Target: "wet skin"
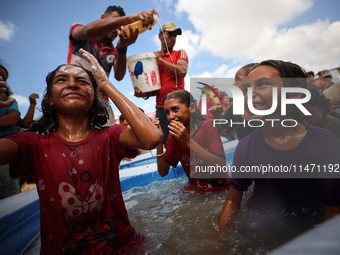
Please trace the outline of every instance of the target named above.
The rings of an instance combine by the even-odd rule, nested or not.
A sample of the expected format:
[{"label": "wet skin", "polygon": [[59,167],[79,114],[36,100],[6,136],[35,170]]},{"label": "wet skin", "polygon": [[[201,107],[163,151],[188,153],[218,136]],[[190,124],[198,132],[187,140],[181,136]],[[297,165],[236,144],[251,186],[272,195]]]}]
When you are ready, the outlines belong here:
[{"label": "wet skin", "polygon": [[67,114],[75,113],[82,114],[80,113],[86,114],[92,107],[94,99],[94,89],[90,78],[86,72],[82,69],[77,67],[71,66],[63,66],[56,72],[52,82],[52,96],[50,100],[50,104],[55,106],[59,112],[63,112]]}]

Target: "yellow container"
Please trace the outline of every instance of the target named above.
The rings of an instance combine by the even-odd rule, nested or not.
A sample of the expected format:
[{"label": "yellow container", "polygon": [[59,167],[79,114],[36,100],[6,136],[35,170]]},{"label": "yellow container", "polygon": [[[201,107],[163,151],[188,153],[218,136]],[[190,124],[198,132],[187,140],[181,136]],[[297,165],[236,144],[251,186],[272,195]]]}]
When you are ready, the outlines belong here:
[{"label": "yellow container", "polygon": [[[131,24],[133,30],[134,32],[137,27],[138,29],[140,34],[146,31],[146,30],[150,30],[157,22],[159,20],[158,16],[154,14],[153,16],[154,20],[154,22],[146,27],[143,27],[143,25],[141,20],[138,20],[132,23]],[[130,32],[129,25],[125,26],[125,28],[128,39],[130,36]]]}]

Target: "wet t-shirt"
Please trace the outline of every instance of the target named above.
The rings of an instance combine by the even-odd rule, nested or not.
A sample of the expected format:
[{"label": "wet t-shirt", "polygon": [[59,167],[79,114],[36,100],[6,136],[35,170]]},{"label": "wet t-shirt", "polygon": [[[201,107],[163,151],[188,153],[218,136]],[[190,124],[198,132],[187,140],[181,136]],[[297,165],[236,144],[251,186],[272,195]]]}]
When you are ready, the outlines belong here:
[{"label": "wet t-shirt", "polygon": [[131,227],[123,200],[120,186],[118,165],[122,158],[135,156],[138,151],[121,146],[119,142],[119,137],[124,128],[120,125],[115,125],[105,129],[95,130],[85,139],[79,142],[67,142],[55,132],[48,135],[41,135],[29,132],[15,134],[9,138],[18,144],[21,155],[20,165],[12,165],[12,175],[17,176],[21,175],[34,174],[40,199],[41,215],[41,254],[110,254],[117,250],[128,251],[141,244],[144,238]]},{"label": "wet t-shirt", "polygon": [[[195,173],[196,166],[207,166],[207,164],[203,162],[201,158],[182,143],[170,134],[168,138],[164,155],[165,160],[172,166],[175,168],[180,161],[189,180],[188,184],[184,187],[188,190],[195,190],[196,192],[215,191],[228,188],[229,186],[229,176],[226,174],[218,175],[223,177],[223,185],[218,185],[215,178],[211,178],[211,175],[202,175],[198,171]],[[220,157],[225,158],[225,154],[221,138],[218,132],[217,128],[213,127],[212,121],[203,121],[196,131],[191,137],[204,149]],[[193,177],[191,173],[196,174]]]},{"label": "wet t-shirt", "polygon": [[[322,205],[333,206],[340,206],[340,189],[339,174],[334,173],[334,178],[330,179],[302,179],[294,178],[294,174],[287,175],[287,179],[243,178],[245,174],[233,173],[231,179],[230,186],[240,191],[246,191],[254,180],[254,188],[253,193],[248,202],[249,207],[256,210],[267,210],[281,212],[291,215],[315,215],[320,213]],[[261,133],[261,128],[240,140],[234,154],[233,165],[238,169],[247,166],[297,166],[309,166],[311,170],[311,164],[319,165],[321,166],[331,164],[334,166],[340,163],[340,143],[334,134],[325,129],[308,126],[306,135],[303,139],[295,148],[284,151],[277,150],[267,145]]]}]

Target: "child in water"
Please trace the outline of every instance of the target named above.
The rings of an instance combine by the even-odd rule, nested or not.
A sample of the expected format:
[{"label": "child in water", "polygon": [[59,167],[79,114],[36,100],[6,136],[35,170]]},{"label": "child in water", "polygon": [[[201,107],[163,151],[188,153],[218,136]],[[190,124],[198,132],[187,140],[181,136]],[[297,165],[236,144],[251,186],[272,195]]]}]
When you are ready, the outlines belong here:
[{"label": "child in water", "polygon": [[[189,191],[192,190],[198,192],[217,191],[229,188],[229,177],[227,173],[216,174],[215,176],[208,173],[205,175],[197,171],[202,166],[218,166],[222,168],[226,166],[226,162],[224,150],[218,130],[213,126],[212,122],[205,119],[198,110],[193,97],[188,91],[182,90],[178,90],[170,93],[163,99],[164,109],[170,123],[169,127],[170,133],[166,146],[166,150],[163,154],[163,144],[157,145],[157,160],[158,172],[162,177],[168,174],[170,166],[176,166],[180,160],[184,170],[189,180],[184,189]],[[160,130],[159,121],[157,118],[154,122]]]},{"label": "child in water", "polygon": [[[221,135],[226,136],[230,141],[235,139],[234,131],[238,137],[236,138],[240,140],[249,134],[257,129],[256,127],[252,127],[245,125],[245,126],[241,124],[246,120],[249,120],[249,117],[247,113],[243,115],[234,115],[233,112],[234,105],[233,104],[224,112],[221,106],[214,106],[207,110],[212,113],[214,119],[224,119],[229,122],[225,124],[218,124],[217,127],[219,130]],[[256,67],[258,63],[251,63],[242,67],[236,72],[233,85],[239,88],[244,91],[245,80],[250,71]],[[232,120],[233,125],[230,125]],[[242,123],[240,124],[234,124],[236,123]]]},{"label": "child in water", "polygon": [[0,63],[0,82],[2,87],[6,89],[2,94],[0,91],[0,99],[2,102],[2,107],[0,104],[0,138],[5,137],[8,135],[21,131],[17,123],[20,121],[20,114],[17,101],[13,98],[9,97],[13,94],[12,93],[7,83],[7,81],[9,74],[7,69]]},{"label": "child in water", "polygon": [[[102,68],[91,54],[81,49],[84,59],[90,62],[92,73],[79,66],[69,65],[61,65],[46,77],[47,86],[42,103],[43,117],[34,123],[30,132],[21,132],[0,140],[0,164],[10,163],[12,167],[12,176],[33,174],[35,178],[41,206],[41,254],[108,254],[129,252],[142,244],[145,238],[136,232],[129,222],[122,196],[119,179],[118,165],[122,158],[135,156],[137,152],[136,148],[151,149],[161,142],[162,135],[145,114],[141,111],[112,85]],[[99,88],[106,93],[129,122],[131,128],[127,128],[117,124],[103,129],[108,117],[105,106],[99,94]]]},{"label": "child in water", "polygon": [[323,92],[315,86],[313,84],[309,84],[307,87],[311,94],[311,98],[305,105],[307,109],[311,112],[312,116],[305,117],[304,119],[307,124],[327,129],[334,133],[340,141],[340,119],[332,116],[330,113],[330,100],[326,98]]},{"label": "child in water", "polygon": [[[269,115],[256,115],[248,110],[251,119],[276,119],[275,123],[265,121],[263,126],[241,140],[239,142],[234,155],[233,166],[237,169],[247,166],[280,166],[311,167],[313,163],[317,166],[330,165],[335,166],[340,163],[340,143],[333,133],[327,130],[311,126],[306,126],[299,123],[295,126],[291,126],[286,122],[287,127],[280,124],[283,119],[291,119],[293,108],[287,108],[287,115],[281,115],[281,87],[297,87],[306,88],[307,82],[305,72],[302,68],[293,63],[275,60],[268,60],[262,62],[247,75],[245,86],[245,92],[251,87],[253,108],[257,110],[267,110],[271,108],[273,103],[273,88],[278,88],[278,108]],[[222,210],[218,224],[218,234],[221,234],[240,208],[243,195],[254,181],[254,190],[247,204],[248,208],[262,213],[269,212],[287,216],[308,218],[311,225],[319,222],[323,219],[328,219],[340,212],[340,203],[339,180],[334,178],[324,179],[317,178],[311,179],[299,179],[292,172],[291,176],[287,173],[282,179],[267,179],[258,175],[241,175],[233,172],[230,184],[230,190]],[[300,98],[302,93],[290,93],[290,98]],[[299,78],[297,79],[283,79],[285,78]],[[246,94],[245,102],[249,98]]]}]

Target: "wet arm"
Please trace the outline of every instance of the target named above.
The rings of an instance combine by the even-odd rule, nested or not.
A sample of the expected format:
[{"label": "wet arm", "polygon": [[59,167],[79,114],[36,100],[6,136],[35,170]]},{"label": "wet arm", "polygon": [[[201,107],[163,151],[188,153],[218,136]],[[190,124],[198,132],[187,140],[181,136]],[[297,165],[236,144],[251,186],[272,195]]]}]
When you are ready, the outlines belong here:
[{"label": "wet arm", "polygon": [[122,54],[118,52],[117,58],[114,63],[114,70],[115,78],[117,81],[121,81],[124,77],[126,73],[126,54]]},{"label": "wet arm", "polygon": [[118,82],[119,81],[123,79],[126,73],[126,55],[127,47],[132,44],[137,40],[138,36],[138,27],[135,32],[133,30],[131,25],[128,26],[128,27],[130,31],[130,35],[128,38],[124,27],[121,27],[121,30],[117,30],[118,36],[119,36],[119,40],[117,44],[117,51],[118,49],[117,57],[114,62],[114,68],[115,78]]},{"label": "wet arm", "polygon": [[149,12],[143,11],[141,12],[119,17],[114,17],[111,15],[105,18],[102,18],[98,20],[91,22],[84,26],[80,26],[75,28],[72,33],[72,37],[76,40],[87,40],[93,38],[100,37],[121,27],[131,23],[137,20],[142,20],[144,26],[153,23],[153,15],[158,13],[153,9]]},{"label": "wet arm", "polygon": [[2,165],[14,162],[19,160],[20,158],[20,153],[18,145],[13,141],[9,139],[3,138],[5,139],[0,139],[0,165]]},{"label": "wet arm", "polygon": [[37,103],[36,104],[36,100],[39,96],[38,94],[34,93],[32,93],[29,97],[30,101],[30,105],[28,110],[24,118],[19,121],[18,125],[23,128],[29,128],[30,124],[34,117],[35,108]]},{"label": "wet arm", "polygon": [[151,149],[155,148],[162,140],[161,134],[157,128],[153,124],[150,120],[148,116],[144,113],[135,105],[129,100],[111,84],[107,84],[102,90],[108,95],[128,122],[131,128],[126,130],[121,134],[120,139],[121,144],[125,146],[134,148]]},{"label": "wet arm", "polygon": [[158,173],[163,177],[167,175],[169,171],[170,167],[170,166],[166,161],[163,154],[163,143],[160,143],[157,147],[157,155],[163,155],[161,156],[157,156],[157,161]]},{"label": "wet arm", "polygon": [[[158,172],[162,178],[168,174],[170,167],[170,166],[167,162],[164,157],[163,144],[162,142],[158,144],[156,152],[157,158],[157,166]],[[161,128],[159,119],[157,117],[154,121],[153,119],[153,124],[157,127],[160,132],[162,136],[162,141],[163,139],[163,132]]]},{"label": "wet arm", "polygon": [[237,212],[240,208],[241,203],[243,194],[243,192],[237,190],[232,187],[231,186],[229,193],[222,209],[222,210],[218,223],[218,230],[217,235],[220,236],[224,231],[226,227],[231,221],[234,217]]},{"label": "wet arm", "polygon": [[[10,107],[15,101],[15,99],[13,98],[11,98],[5,101],[1,100],[0,101],[0,109],[3,108]],[[1,86],[0,88],[1,90]]]},{"label": "wet arm", "polygon": [[143,112],[112,85],[101,66],[99,64],[97,60],[89,53],[81,49],[83,55],[91,64],[92,71],[97,81],[99,88],[106,93],[117,107],[121,113],[125,118],[131,127],[124,130],[119,137],[120,143],[124,146],[133,148],[152,149],[156,147],[162,141],[162,137],[161,133],[156,126],[152,123],[147,115]]},{"label": "wet arm", "polygon": [[20,115],[19,111],[12,109],[7,114],[0,117],[0,128],[5,127],[11,126],[17,124],[20,120]]}]

